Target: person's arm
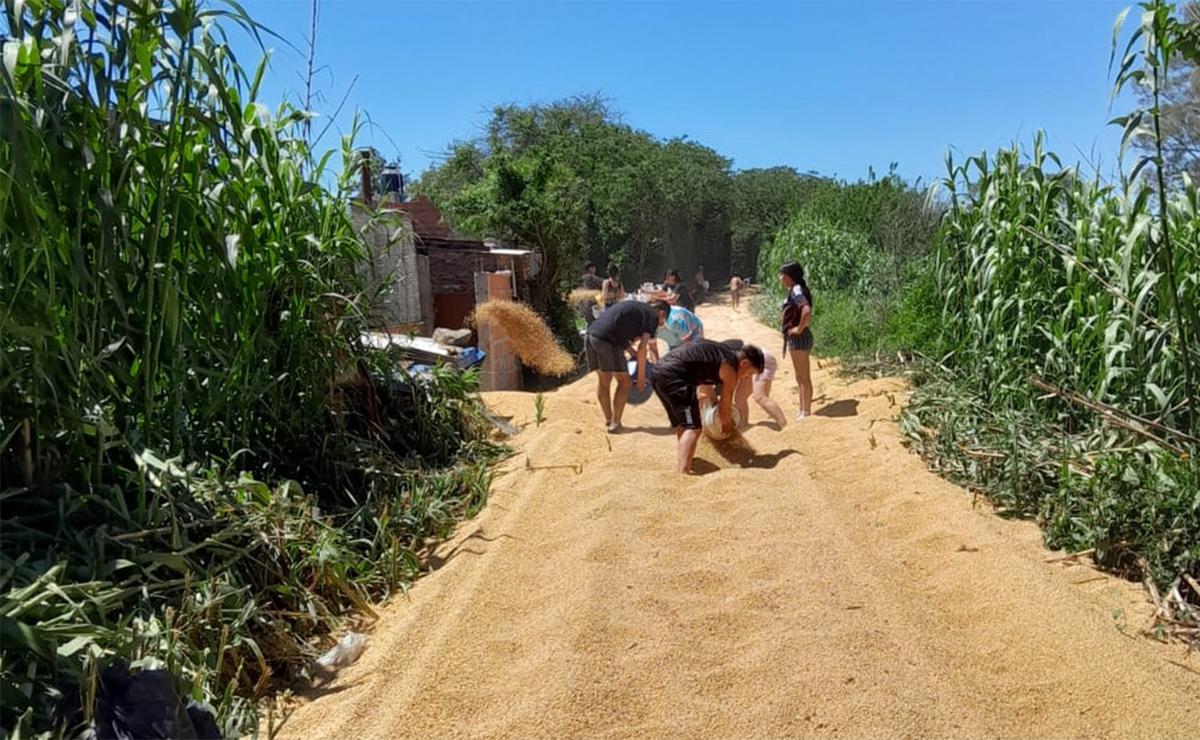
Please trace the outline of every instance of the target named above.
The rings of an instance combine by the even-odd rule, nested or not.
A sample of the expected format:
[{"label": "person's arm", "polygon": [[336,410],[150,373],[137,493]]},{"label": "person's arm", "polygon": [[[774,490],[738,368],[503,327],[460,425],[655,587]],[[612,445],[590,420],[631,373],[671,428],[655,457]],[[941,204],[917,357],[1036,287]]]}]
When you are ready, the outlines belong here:
[{"label": "person's arm", "polygon": [[637,388],[639,392],[644,391],[646,386],[646,365],[649,342],[654,338],[648,333],[642,335],[638,346],[637,355]]},{"label": "person's arm", "polygon": [[812,312],[809,304],[805,303],[801,309],[801,314],[798,333],[802,333],[808,328],[811,323]]},{"label": "person's arm", "polygon": [[720,370],[720,378],[722,386],[719,402],[719,415],[722,431],[726,433],[733,431],[734,427],[732,416],[732,405],[738,381],[737,372],[732,365],[722,364]]},{"label": "person's arm", "polygon": [[624,288],[622,283],[617,283],[615,287],[616,295],[616,300],[624,300],[626,296],[626,292]]}]

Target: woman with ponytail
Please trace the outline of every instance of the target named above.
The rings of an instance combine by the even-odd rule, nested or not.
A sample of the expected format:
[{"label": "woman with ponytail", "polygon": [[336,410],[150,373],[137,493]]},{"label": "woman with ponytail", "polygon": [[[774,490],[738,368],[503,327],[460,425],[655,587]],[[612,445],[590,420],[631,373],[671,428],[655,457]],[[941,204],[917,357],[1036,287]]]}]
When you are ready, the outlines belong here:
[{"label": "woman with ponytail", "polygon": [[813,345],[813,338],[810,327],[812,318],[812,294],[805,280],[804,271],[798,262],[788,262],[780,267],[780,282],[787,291],[787,297],[783,304],[782,328],[785,342],[784,352],[792,358],[799,391],[799,411],[796,418],[802,419],[810,415],[813,393],[809,354]]}]

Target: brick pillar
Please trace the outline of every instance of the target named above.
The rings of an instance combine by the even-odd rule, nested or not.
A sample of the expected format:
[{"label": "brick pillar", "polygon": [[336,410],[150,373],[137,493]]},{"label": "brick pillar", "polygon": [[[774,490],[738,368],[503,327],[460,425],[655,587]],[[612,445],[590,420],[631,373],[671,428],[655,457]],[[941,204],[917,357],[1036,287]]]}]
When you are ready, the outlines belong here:
[{"label": "brick pillar", "polygon": [[[511,349],[509,340],[503,331],[494,331],[488,324],[481,324],[478,328],[480,348],[488,354],[481,371],[481,389],[485,391],[504,390],[520,390],[522,383],[521,364]],[[504,271],[495,273],[479,272],[474,275],[477,305],[490,300],[512,300],[511,284],[512,272]]]}]

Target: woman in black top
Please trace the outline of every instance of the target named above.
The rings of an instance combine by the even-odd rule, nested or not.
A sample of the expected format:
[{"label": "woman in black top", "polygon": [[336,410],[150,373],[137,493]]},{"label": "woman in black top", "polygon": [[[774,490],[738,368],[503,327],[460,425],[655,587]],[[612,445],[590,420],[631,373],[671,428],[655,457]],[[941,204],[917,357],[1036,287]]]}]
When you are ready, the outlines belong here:
[{"label": "woman in black top", "polygon": [[607,309],[619,301],[623,300],[626,294],[620,279],[620,271],[615,263],[610,263],[607,269],[608,277],[603,281],[600,298],[602,306]]},{"label": "woman in black top", "polygon": [[782,328],[784,336],[784,350],[792,359],[799,391],[799,410],[797,415],[798,421],[810,415],[813,393],[809,354],[813,345],[813,337],[811,332],[812,308],[812,294],[806,283],[803,268],[797,262],[789,262],[780,267],[780,282],[787,291],[787,296],[783,304]]}]

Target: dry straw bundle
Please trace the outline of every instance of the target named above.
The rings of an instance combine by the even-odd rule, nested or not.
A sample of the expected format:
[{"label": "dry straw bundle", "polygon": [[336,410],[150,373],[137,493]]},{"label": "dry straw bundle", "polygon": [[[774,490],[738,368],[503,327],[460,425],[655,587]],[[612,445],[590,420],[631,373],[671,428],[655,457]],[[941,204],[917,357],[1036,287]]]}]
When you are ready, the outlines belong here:
[{"label": "dry straw bundle", "polygon": [[575,359],[558,345],[552,333],[542,318],[527,305],[505,300],[484,302],[475,309],[475,321],[477,325],[487,324],[495,331],[502,331],[509,341],[515,353],[524,364],[546,375],[565,376],[574,371],[576,366]]},{"label": "dry straw bundle", "polygon": [[568,296],[568,304],[574,306],[585,305],[591,303],[597,303],[601,295],[601,291],[584,288],[576,288],[571,291]]}]

